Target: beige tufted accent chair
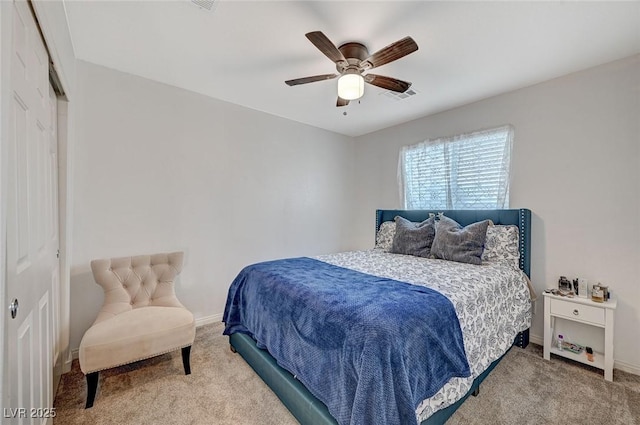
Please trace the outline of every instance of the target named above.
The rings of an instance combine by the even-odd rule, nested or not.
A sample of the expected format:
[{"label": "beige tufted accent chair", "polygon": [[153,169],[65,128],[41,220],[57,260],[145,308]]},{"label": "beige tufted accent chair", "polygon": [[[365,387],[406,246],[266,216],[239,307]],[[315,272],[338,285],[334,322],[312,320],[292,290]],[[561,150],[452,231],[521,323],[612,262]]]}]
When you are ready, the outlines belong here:
[{"label": "beige tufted accent chair", "polygon": [[174,279],[182,270],[183,256],[181,252],[95,260],[90,263],[95,281],[103,288],[105,297],[103,305],[94,323],[84,334],[79,350],[79,359],[82,372],[86,375],[88,390],[85,409],[93,406],[98,383],[99,371],[149,358],[181,348],[185,374],[190,374],[190,350],[195,337],[195,321],[193,315],[177,300],[174,289]]}]

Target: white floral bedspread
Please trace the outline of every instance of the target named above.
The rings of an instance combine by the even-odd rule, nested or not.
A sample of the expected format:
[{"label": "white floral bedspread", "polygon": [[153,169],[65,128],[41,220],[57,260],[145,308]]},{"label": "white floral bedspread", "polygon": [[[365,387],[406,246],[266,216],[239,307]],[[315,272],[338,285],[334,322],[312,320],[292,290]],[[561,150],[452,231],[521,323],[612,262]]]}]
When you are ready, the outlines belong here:
[{"label": "white floral bedspread", "polygon": [[464,338],[464,344],[472,376],[467,378],[453,378],[434,396],[423,401],[416,410],[419,423],[437,411],[454,403],[468,392],[474,379],[494,361],[503,355],[512,344],[517,333],[531,327],[531,309],[530,296],[524,273],[504,263],[485,263],[481,266],[389,253],[375,249],[365,251],[356,251],[317,256],[313,258],[335,265],[366,273],[435,289],[451,300],[457,313]]}]

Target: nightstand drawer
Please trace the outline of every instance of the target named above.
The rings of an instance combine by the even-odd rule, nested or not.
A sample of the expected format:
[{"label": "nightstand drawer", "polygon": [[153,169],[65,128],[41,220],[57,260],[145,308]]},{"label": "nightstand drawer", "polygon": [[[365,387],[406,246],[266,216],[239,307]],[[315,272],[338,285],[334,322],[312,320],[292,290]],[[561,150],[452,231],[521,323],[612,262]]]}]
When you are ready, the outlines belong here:
[{"label": "nightstand drawer", "polygon": [[605,309],[597,307],[589,306],[560,300],[552,299],[551,302],[551,314],[555,316],[563,316],[576,321],[583,321],[603,326],[605,325]]}]

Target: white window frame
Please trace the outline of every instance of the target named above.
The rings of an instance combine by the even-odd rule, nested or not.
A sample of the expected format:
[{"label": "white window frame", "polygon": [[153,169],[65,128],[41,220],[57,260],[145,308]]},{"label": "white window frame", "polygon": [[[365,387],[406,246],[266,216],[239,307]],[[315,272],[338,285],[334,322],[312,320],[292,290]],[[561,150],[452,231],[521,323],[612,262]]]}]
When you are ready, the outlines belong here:
[{"label": "white window frame", "polygon": [[511,154],[514,136],[514,128],[510,124],[499,127],[471,132],[454,136],[432,139],[416,144],[402,147],[399,154],[398,171],[398,180],[401,202],[405,209],[504,209],[509,207],[510,172]]}]

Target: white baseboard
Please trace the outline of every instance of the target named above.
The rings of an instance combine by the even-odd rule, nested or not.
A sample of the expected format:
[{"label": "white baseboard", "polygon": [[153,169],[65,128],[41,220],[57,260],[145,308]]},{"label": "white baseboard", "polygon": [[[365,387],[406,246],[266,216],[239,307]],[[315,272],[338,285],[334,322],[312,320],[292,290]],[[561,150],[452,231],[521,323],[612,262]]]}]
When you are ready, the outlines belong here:
[{"label": "white baseboard", "polygon": [[196,319],[196,327],[200,327],[206,325],[214,323],[218,323],[222,321],[223,313],[220,313],[212,315],[203,317]]},{"label": "white baseboard", "polygon": [[615,360],[614,361],[614,369],[616,369],[632,374],[640,376],[640,366],[636,365],[633,365],[628,363]]},{"label": "white baseboard", "polygon": [[[640,376],[640,366],[631,364],[624,362],[619,361],[614,359],[614,368],[628,373]],[[539,336],[530,334],[530,342],[544,347],[544,338]]]},{"label": "white baseboard", "polygon": [[529,337],[529,341],[532,343],[542,346],[544,345],[544,341],[543,337],[537,336],[539,335],[534,335],[530,333]]},{"label": "white baseboard", "polygon": [[[219,313],[213,315],[202,317],[195,320],[196,327],[199,327],[214,323],[222,322],[223,313]],[[72,360],[78,359],[79,355],[79,350],[80,349],[76,348],[71,351]],[[69,361],[67,367],[65,367],[66,371],[70,371],[71,361]]]},{"label": "white baseboard", "polygon": [[71,369],[73,360],[78,358],[78,349],[74,349],[69,351],[67,357],[64,362],[63,365],[63,369],[62,374],[69,372]]}]

